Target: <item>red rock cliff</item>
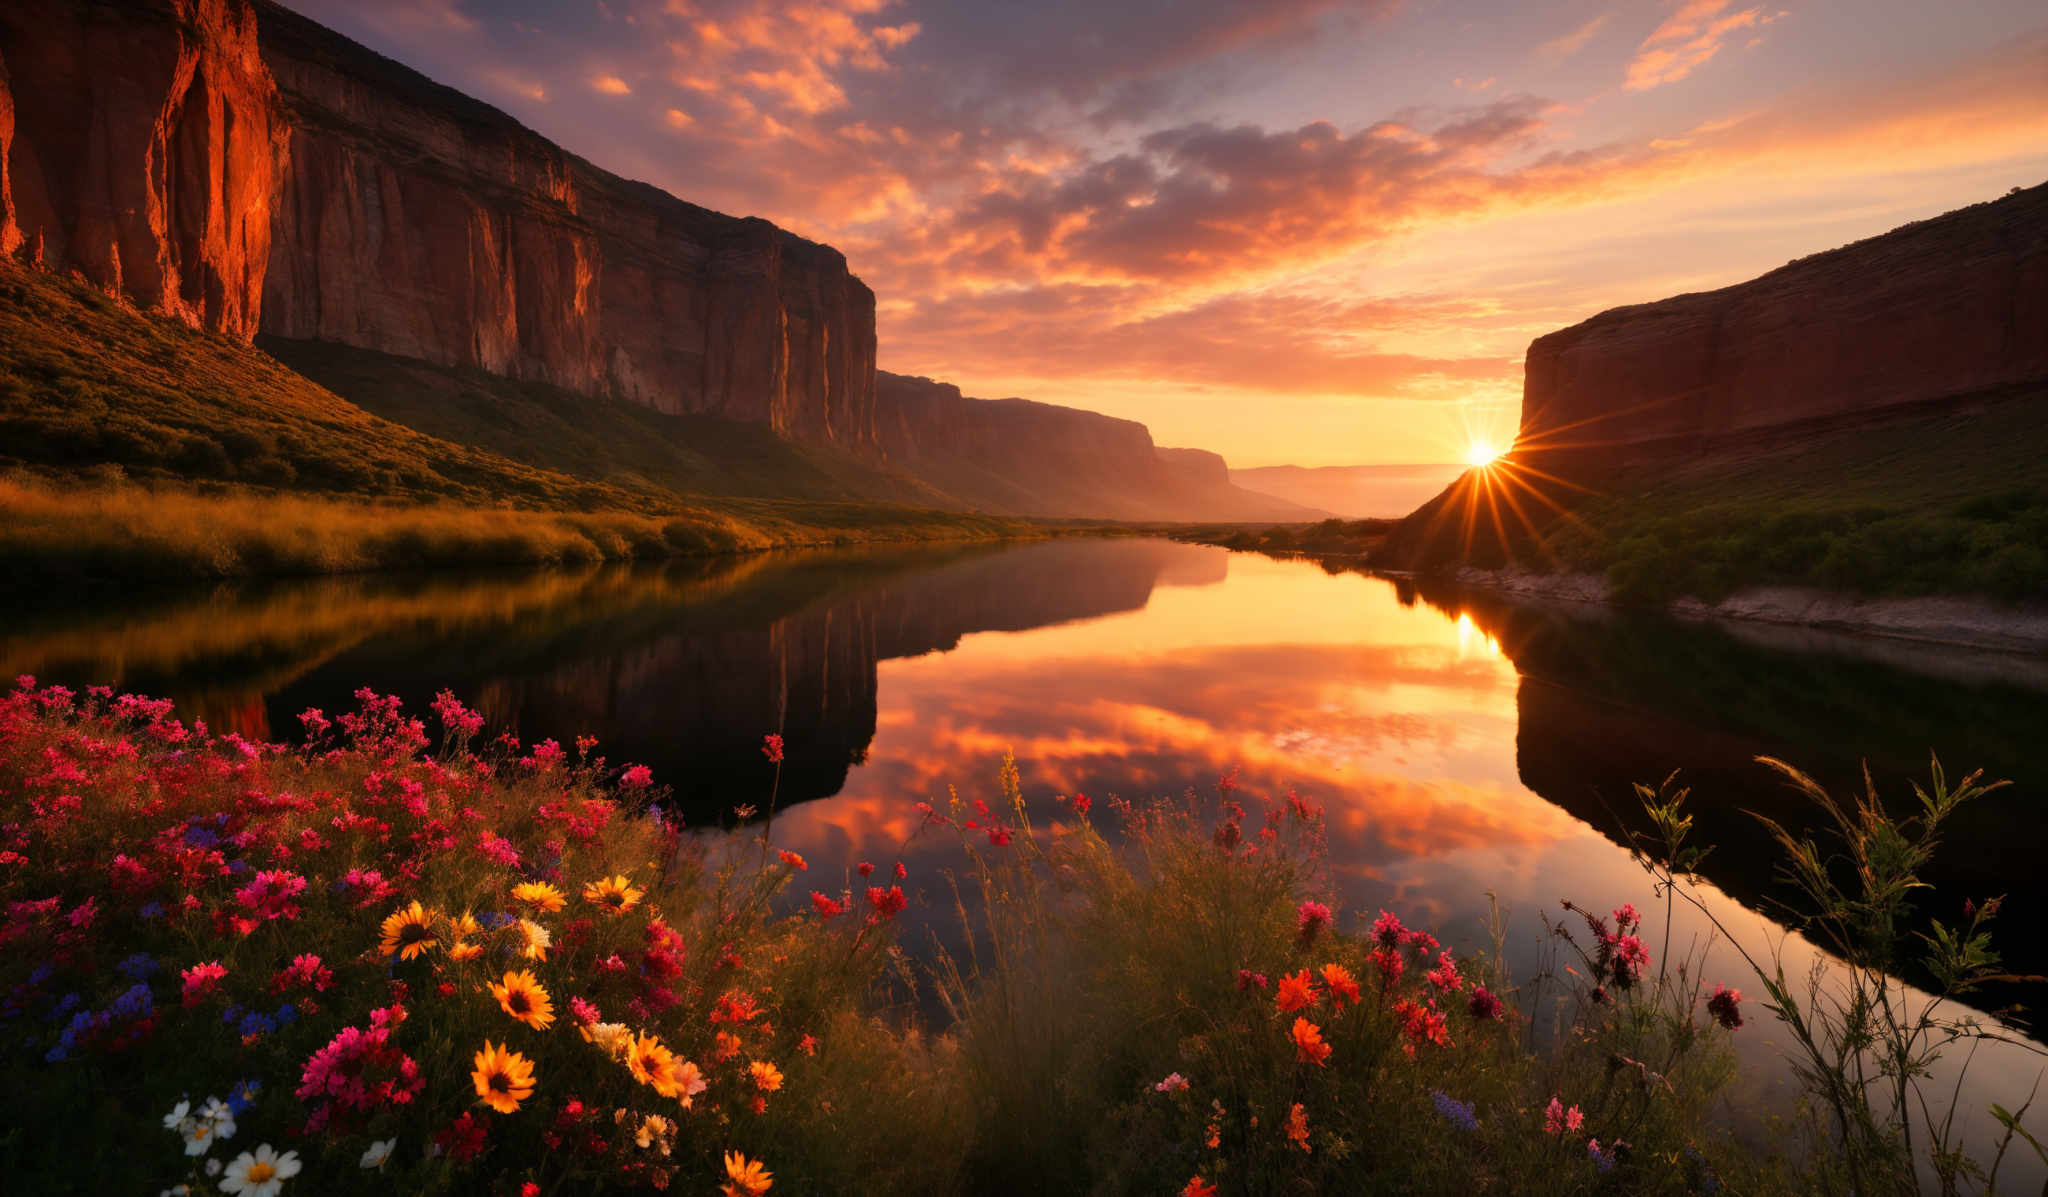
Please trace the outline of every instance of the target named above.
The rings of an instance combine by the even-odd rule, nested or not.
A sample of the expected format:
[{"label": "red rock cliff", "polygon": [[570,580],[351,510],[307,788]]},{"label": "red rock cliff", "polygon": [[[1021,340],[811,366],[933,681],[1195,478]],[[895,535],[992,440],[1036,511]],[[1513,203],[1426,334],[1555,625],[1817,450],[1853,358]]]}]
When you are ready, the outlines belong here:
[{"label": "red rock cliff", "polygon": [[762,220],[726,217],[603,171],[524,128],[502,112],[439,85],[281,7],[259,2],[262,54],[282,90],[291,128],[291,153],[264,290],[262,331],[283,337],[332,341],[629,399],[660,409],[767,422],[786,436],[863,451],[873,448],[874,298],[834,249],[795,237]]},{"label": "red rock cliff", "polygon": [[2048,379],[2048,183],[1807,258],[1740,285],[1612,310],[1532,342],[1527,355],[1521,441],[1530,447],[1585,442],[1612,456],[1615,446],[1723,435]]},{"label": "red rock cliff", "polygon": [[258,54],[256,18],[244,0],[52,0],[46,3],[0,5],[0,252],[22,253],[58,271],[77,271],[96,284],[204,328],[247,338],[255,333],[271,234],[271,215],[282,172],[285,137],[276,89]]}]

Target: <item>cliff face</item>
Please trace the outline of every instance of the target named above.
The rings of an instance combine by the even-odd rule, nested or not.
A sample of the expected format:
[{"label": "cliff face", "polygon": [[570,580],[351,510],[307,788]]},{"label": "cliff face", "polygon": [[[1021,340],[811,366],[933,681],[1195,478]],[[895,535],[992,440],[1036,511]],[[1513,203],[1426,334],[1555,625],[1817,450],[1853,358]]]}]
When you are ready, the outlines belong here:
[{"label": "cliff face", "polygon": [[210,330],[336,343],[625,399],[663,410],[766,423],[790,438],[871,453],[875,299],[835,250],[797,238],[762,220],[726,217],[597,169],[485,105],[432,82],[266,0],[51,0],[0,7],[0,251],[22,254]]},{"label": "cliff face", "polygon": [[602,171],[531,132],[504,114],[418,75],[274,4],[261,3],[262,51],[290,113],[291,153],[264,292],[263,332],[287,338],[330,341],[633,400],[659,409],[765,422],[790,437],[863,451],[873,447],[874,297],[836,250],[799,239],[762,220],[729,218]]},{"label": "cliff face", "polygon": [[2048,379],[2048,183],[1801,260],[1737,286],[1612,310],[1532,342],[1527,355],[1521,443],[1531,448],[1592,441],[1608,456],[1619,446],[1664,440],[1707,438]]},{"label": "cliff face", "polygon": [[21,253],[56,271],[77,271],[97,285],[204,328],[246,338],[256,331],[275,200],[283,172],[286,135],[274,83],[258,56],[256,18],[243,0],[167,0],[114,4],[77,1],[0,7],[0,252]]},{"label": "cliff face", "polygon": [[877,375],[876,422],[878,443],[891,462],[965,505],[996,513],[1033,516],[1143,520],[1304,520],[1324,513],[1232,486],[1222,457],[1202,450],[1156,448],[1145,425],[1092,412],[1016,398],[989,400],[966,397],[952,384],[882,372]]}]

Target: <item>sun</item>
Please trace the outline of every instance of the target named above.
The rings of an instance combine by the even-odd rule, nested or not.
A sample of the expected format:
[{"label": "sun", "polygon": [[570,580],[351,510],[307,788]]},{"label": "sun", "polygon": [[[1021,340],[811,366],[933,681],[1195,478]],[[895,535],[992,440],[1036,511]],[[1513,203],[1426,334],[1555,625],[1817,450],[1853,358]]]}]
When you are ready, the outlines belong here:
[{"label": "sun", "polygon": [[1466,459],[1469,466],[1484,467],[1496,461],[1501,455],[1502,451],[1485,441],[1476,441],[1467,448]]}]

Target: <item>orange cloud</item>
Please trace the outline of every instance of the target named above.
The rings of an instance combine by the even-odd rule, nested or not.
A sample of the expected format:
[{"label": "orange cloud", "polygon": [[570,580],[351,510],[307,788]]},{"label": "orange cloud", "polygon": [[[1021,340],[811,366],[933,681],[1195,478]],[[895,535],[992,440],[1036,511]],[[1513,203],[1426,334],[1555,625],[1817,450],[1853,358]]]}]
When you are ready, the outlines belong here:
[{"label": "orange cloud", "polygon": [[627,82],[615,75],[602,75],[591,79],[591,87],[598,92],[609,95],[622,96],[631,94],[632,88]]},{"label": "orange cloud", "polygon": [[1538,57],[1553,60],[1567,58],[1578,53],[1599,31],[1609,21],[1611,14],[1603,13],[1568,33],[1539,45],[1536,52]]},{"label": "orange cloud", "polygon": [[1714,57],[1735,32],[1760,28],[1777,18],[1766,15],[1761,6],[1724,14],[1731,0],[1687,0],[1647,37],[1628,67],[1624,86],[1629,90],[1643,90],[1679,80]]}]

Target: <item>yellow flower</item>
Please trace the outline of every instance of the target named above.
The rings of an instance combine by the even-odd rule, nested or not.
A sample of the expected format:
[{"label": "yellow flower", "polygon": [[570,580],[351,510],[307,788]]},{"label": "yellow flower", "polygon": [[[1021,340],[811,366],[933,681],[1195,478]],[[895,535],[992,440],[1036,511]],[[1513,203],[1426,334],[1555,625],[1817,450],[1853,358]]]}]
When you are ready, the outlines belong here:
[{"label": "yellow flower", "polygon": [[763,1092],[774,1092],[781,1088],[784,1078],[780,1070],[772,1062],[756,1061],[749,1065],[749,1073],[756,1087]]},{"label": "yellow flower", "polygon": [[760,1197],[772,1187],[772,1175],[761,1162],[748,1160],[743,1154],[735,1151],[727,1151],[724,1156],[724,1164],[729,1182],[720,1187],[725,1197]]},{"label": "yellow flower", "polygon": [[479,1098],[497,1112],[508,1114],[517,1110],[521,1102],[532,1095],[535,1085],[532,1063],[519,1053],[506,1051],[502,1045],[492,1045],[487,1041],[485,1048],[475,1055],[472,1078]]},{"label": "yellow flower", "polygon": [[482,945],[468,941],[467,937],[481,933],[482,927],[469,911],[465,911],[458,917],[451,920],[452,937],[448,949],[449,956],[458,961],[471,959],[480,955],[483,950]]},{"label": "yellow flower", "polygon": [[670,1154],[673,1142],[674,1122],[660,1115],[650,1114],[641,1121],[635,1133],[635,1143],[641,1148],[658,1148],[663,1156]]},{"label": "yellow flower", "polygon": [[681,1091],[675,1055],[655,1036],[640,1034],[634,1038],[626,1055],[627,1066],[635,1079],[654,1088],[663,1097],[677,1097]]},{"label": "yellow flower", "polygon": [[416,899],[410,906],[389,916],[382,922],[380,951],[385,955],[397,955],[403,960],[411,960],[439,945],[431,927],[431,916]]},{"label": "yellow flower", "polygon": [[507,1014],[535,1029],[546,1029],[555,1019],[550,997],[531,971],[506,972],[502,984],[491,984],[491,991]]},{"label": "yellow flower", "polygon": [[529,919],[521,918],[516,925],[522,941],[521,954],[528,959],[544,961],[551,944],[551,934],[545,927]]},{"label": "yellow flower", "polygon": [[643,891],[633,886],[623,874],[586,884],[582,894],[585,900],[608,908],[613,913],[622,913],[637,905],[643,896]]},{"label": "yellow flower", "polygon": [[545,913],[556,913],[565,908],[566,900],[561,891],[551,884],[544,882],[523,882],[513,888],[512,893],[513,898]]},{"label": "yellow flower", "polygon": [[622,1023],[598,1023],[588,1026],[579,1026],[579,1030],[586,1041],[597,1045],[608,1054],[615,1058],[622,1058],[633,1042],[633,1033]]}]

